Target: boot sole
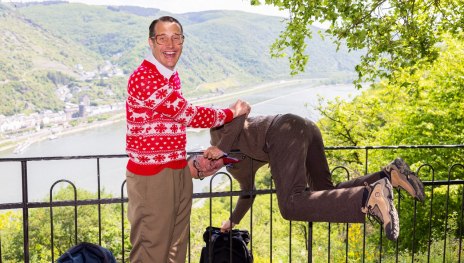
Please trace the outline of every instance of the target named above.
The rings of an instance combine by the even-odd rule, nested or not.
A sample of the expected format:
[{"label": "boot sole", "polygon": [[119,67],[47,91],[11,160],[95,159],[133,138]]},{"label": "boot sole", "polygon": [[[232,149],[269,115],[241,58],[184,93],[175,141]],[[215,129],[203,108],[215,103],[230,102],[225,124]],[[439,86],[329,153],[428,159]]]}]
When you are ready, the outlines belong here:
[{"label": "boot sole", "polygon": [[[388,239],[395,241],[398,237],[399,233],[399,219],[398,214],[394,206],[393,201],[393,191],[392,186],[386,178],[385,180],[385,186],[388,190],[388,195],[391,195],[391,197],[385,195],[383,190],[376,190],[377,187],[383,187],[380,183],[374,186],[372,190],[373,193],[380,193],[381,196],[375,196],[376,200],[377,198],[379,203],[371,201],[375,204],[370,203],[372,202],[368,202],[368,206],[372,207],[374,210],[376,206],[381,212],[383,214],[378,203],[388,208],[387,209],[389,214],[389,218],[388,222],[383,219],[383,228]],[[387,231],[388,224],[391,224],[391,228],[390,231]],[[390,235],[387,233],[390,232]]]}]

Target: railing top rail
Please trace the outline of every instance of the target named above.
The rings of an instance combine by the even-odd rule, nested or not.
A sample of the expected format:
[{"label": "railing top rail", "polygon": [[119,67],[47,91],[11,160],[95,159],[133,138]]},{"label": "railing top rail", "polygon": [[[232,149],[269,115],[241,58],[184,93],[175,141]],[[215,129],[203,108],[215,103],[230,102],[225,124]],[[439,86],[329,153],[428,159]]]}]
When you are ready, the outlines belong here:
[{"label": "railing top rail", "polygon": [[[386,146],[326,146],[324,150],[344,150],[381,149],[426,149],[449,148],[464,148],[464,144],[456,144],[454,145],[408,145]],[[107,158],[123,158],[127,157],[127,154],[111,154],[109,155],[88,155],[66,156],[61,156],[39,157],[32,157],[4,158],[0,158],[0,162],[25,161],[35,161],[58,160],[86,159]],[[201,153],[199,152],[188,152],[189,154],[196,153]]]},{"label": "railing top rail", "polygon": [[25,161],[37,161],[58,160],[62,160],[83,159],[87,159],[108,158],[123,158],[127,157],[127,154],[115,154],[113,155],[86,155],[66,156],[59,156],[39,157],[32,157],[4,158],[0,158],[0,162]]},{"label": "railing top rail", "polygon": [[426,149],[447,148],[464,148],[464,144],[457,144],[455,145],[406,145],[386,146],[326,146],[325,149],[328,150],[350,149]]}]

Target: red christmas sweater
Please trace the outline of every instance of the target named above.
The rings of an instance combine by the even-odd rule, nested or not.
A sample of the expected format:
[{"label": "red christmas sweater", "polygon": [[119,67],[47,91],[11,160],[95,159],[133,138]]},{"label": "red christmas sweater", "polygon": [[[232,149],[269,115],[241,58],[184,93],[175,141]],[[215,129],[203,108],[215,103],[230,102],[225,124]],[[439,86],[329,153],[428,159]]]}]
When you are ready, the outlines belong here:
[{"label": "red christmas sweater", "polygon": [[[126,151],[129,157],[127,168],[130,172],[140,175],[155,175],[165,168],[182,169],[187,165],[186,158],[186,127],[203,128],[217,127],[233,120],[233,112],[229,109],[215,109],[192,105],[182,96],[180,80],[176,71],[168,78],[162,75],[157,67],[145,59],[140,66],[133,72],[128,81],[128,97],[126,101],[126,118],[127,122],[126,145]],[[165,73],[170,71],[165,68],[160,71]],[[163,65],[155,62],[159,68]]]}]

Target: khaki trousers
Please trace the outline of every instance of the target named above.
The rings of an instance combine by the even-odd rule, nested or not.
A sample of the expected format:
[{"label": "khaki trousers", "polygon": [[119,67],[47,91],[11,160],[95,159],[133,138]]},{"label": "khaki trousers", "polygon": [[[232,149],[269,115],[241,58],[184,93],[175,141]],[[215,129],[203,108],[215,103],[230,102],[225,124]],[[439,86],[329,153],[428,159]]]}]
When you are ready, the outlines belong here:
[{"label": "khaki trousers", "polygon": [[187,249],[192,198],[193,185],[191,176],[187,166],[183,169],[176,170],[167,168],[155,175],[149,176],[140,176],[127,171],[126,172],[128,199],[128,218],[131,226],[130,235],[130,240],[132,245],[132,249],[130,253],[130,263],[161,263],[170,262],[174,263],[185,262]]}]

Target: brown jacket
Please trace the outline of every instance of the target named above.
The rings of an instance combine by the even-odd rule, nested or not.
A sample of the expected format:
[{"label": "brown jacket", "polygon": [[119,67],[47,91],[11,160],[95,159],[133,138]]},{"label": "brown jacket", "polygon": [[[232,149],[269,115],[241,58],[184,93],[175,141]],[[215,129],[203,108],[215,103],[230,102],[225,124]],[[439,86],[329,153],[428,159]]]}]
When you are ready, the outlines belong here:
[{"label": "brown jacket", "polygon": [[[321,132],[315,123],[305,118],[293,114],[253,117],[247,119],[243,117],[217,128],[211,130],[211,144],[218,147],[224,152],[229,153],[233,150],[239,150],[238,157],[243,160],[228,168],[229,173],[239,182],[241,190],[248,191],[254,189],[255,172],[266,163],[269,163],[280,212],[284,219],[298,221],[319,222],[358,223],[365,221],[365,215],[361,209],[363,197],[366,192],[365,183],[371,184],[386,176],[383,171],[367,175],[334,185],[331,178],[331,174],[325,154],[325,150]],[[237,204],[230,218],[237,225],[254,202],[252,194],[247,193],[239,197]],[[271,179],[265,177],[266,182]]]},{"label": "brown jacket", "polygon": [[[219,127],[210,129],[211,139],[211,145],[216,146],[224,152],[229,153],[232,151],[239,151],[241,154],[230,154],[238,158],[242,161],[227,168],[228,172],[239,182],[241,190],[245,191],[255,189],[254,182],[255,174],[258,169],[269,162],[269,155],[265,152],[266,140],[266,135],[268,130],[271,125],[280,115],[274,115],[272,116],[260,116],[245,118],[245,116],[238,117],[231,122]],[[234,223],[238,224],[250,208],[255,196],[245,195],[239,197],[238,201],[230,219]]]}]

